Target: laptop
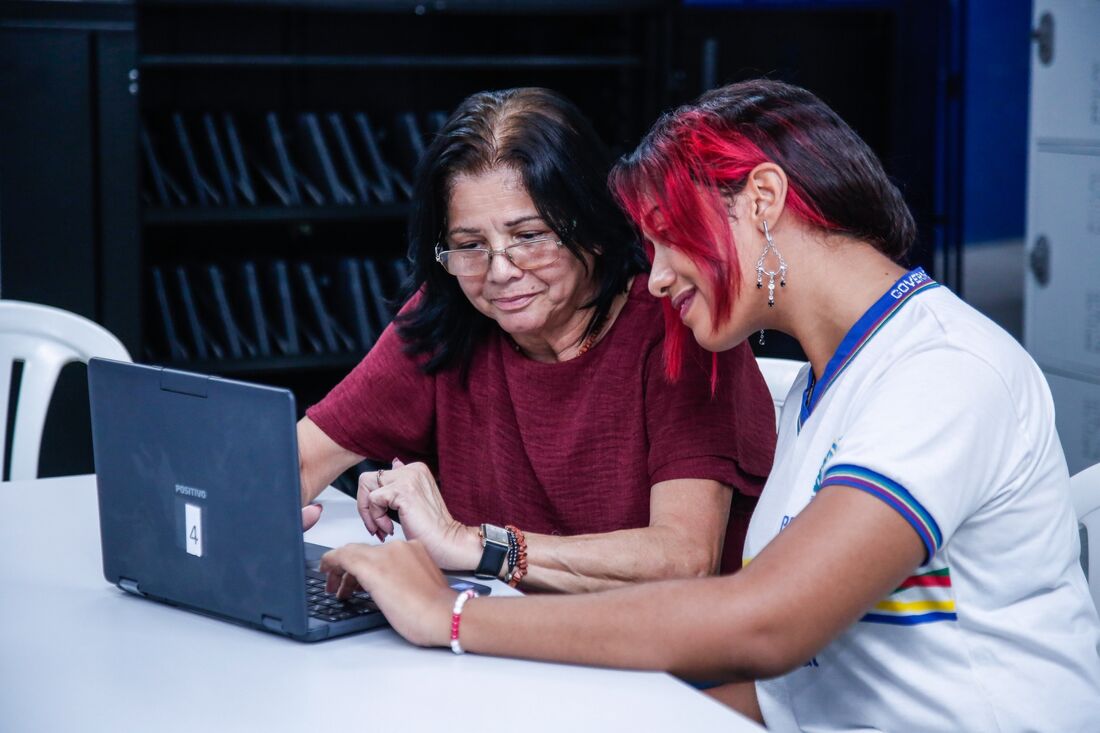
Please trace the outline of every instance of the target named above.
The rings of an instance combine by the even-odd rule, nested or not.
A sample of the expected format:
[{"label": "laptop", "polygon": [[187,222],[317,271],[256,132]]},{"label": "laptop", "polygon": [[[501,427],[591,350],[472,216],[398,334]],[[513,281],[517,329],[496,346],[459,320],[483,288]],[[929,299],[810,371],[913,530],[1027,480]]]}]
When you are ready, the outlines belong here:
[{"label": "laptop", "polygon": [[[288,390],[164,368],[93,358],[87,366],[104,572],[107,581],[132,594],[303,641],[316,641],[384,626],[385,618],[364,591],[343,602],[324,592],[325,576],[318,571],[319,558],[329,548],[304,542],[302,534],[295,401]],[[452,588],[491,592],[486,586],[451,577]]]}]

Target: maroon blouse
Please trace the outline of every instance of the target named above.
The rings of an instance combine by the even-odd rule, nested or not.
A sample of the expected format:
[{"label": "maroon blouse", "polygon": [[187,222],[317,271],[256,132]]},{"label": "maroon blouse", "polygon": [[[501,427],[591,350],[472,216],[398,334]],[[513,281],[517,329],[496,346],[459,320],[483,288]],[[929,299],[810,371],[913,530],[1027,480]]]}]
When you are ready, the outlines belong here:
[{"label": "maroon blouse", "polygon": [[526,531],[563,536],[649,526],[650,487],[664,480],[690,478],[717,480],[735,488],[722,565],[724,573],[739,568],[745,529],[772,463],[775,441],[774,408],[747,342],[718,356],[719,376],[716,395],[709,393],[712,355],[690,342],[680,380],[670,384],[663,371],[661,306],[648,294],[646,276],[637,276],[623,309],[604,337],[583,355],[561,363],[538,363],[518,353],[504,333],[495,329],[475,351],[467,385],[463,386],[456,367],[427,376],[418,367],[419,360],[403,353],[403,342],[391,324],[361,363],[306,414],[336,443],[357,454],[379,460],[423,461],[432,467],[453,518],[465,524],[514,524]]}]

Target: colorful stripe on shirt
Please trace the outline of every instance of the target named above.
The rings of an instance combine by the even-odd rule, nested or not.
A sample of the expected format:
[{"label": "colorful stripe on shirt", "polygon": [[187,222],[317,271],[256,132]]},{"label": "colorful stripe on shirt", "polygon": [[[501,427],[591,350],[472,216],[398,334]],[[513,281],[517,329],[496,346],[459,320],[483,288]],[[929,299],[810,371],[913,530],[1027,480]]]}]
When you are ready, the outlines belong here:
[{"label": "colorful stripe on shirt", "polygon": [[848,464],[840,464],[829,467],[825,472],[819,486],[815,487],[815,492],[829,486],[846,486],[864,491],[880,499],[896,511],[914,528],[926,549],[926,563],[932,559],[942,544],[942,534],[934,518],[924,508],[904,487],[892,480],[872,470],[859,466]]},{"label": "colorful stripe on shirt", "polygon": [[[947,621],[957,621],[956,605],[952,595],[952,585],[949,568],[945,567],[910,576],[885,599],[878,603],[860,619],[861,622],[908,626]],[[743,557],[743,567],[749,565],[753,557]]]},{"label": "colorful stripe on shirt", "polygon": [[910,576],[887,598],[875,605],[872,610],[861,619],[863,622],[910,626],[933,622],[957,620],[956,608],[952,593],[950,570],[945,567]]},{"label": "colorful stripe on shirt", "polygon": [[828,390],[866,345],[914,295],[939,286],[922,268],[916,267],[901,278],[866,311],[847,333],[824,369],[820,382],[816,381],[811,369],[804,394],[798,424],[799,431]]}]

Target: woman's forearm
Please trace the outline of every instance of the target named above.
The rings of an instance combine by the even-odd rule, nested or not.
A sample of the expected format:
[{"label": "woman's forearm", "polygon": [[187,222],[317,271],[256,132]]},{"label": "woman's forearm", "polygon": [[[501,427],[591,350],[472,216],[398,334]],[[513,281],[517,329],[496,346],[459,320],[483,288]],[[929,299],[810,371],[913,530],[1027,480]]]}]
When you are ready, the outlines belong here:
[{"label": "woman's forearm", "polygon": [[717,573],[722,550],[722,534],[705,536],[666,526],[652,526],[600,534],[566,537],[527,534],[528,558],[528,573],[523,579],[523,588],[573,593],[605,590],[636,582],[708,576]]},{"label": "woman's forearm", "polygon": [[826,489],[743,570],[731,576],[642,584],[599,593],[580,595],[474,599],[463,616],[460,638],[465,649],[489,654],[629,668],[666,670],[689,678],[728,681],[769,678],[803,665],[895,588],[919,565],[925,550],[918,535],[900,514],[873,496],[854,489]]},{"label": "woman's forearm", "polygon": [[522,582],[525,588],[575,593],[604,590],[635,582],[709,576],[719,571],[733,490],[719,482],[699,479],[678,479],[659,483],[651,488],[650,525],[646,527],[570,537],[528,534],[528,573]]},{"label": "woman's forearm", "polygon": [[297,437],[299,456],[300,484],[303,505],[308,504],[338,476],[346,469],[360,462],[363,458],[341,447],[330,438],[306,416],[300,420],[297,426]]},{"label": "woman's forearm", "polygon": [[477,598],[466,605],[461,624],[462,645],[468,652],[633,669],[665,670],[692,679],[730,681],[754,679],[763,673],[775,673],[772,661],[756,647],[756,620],[747,605],[730,601],[739,595],[737,575],[696,580],[669,581],[626,587],[602,593],[567,596],[519,598]]},{"label": "woman's forearm", "polygon": [[[533,533],[518,519],[515,536],[517,555],[512,556],[525,588],[571,592],[602,590],[633,582],[710,575],[718,570],[727,527],[732,489],[716,481],[697,479],[679,479],[660,482],[650,489],[649,526],[595,534],[562,536]],[[469,572],[478,567],[485,551],[476,526],[456,521],[447,509],[445,498],[429,467],[422,463],[405,465],[395,461],[393,469],[362,476],[357,497],[360,514],[369,531],[382,539],[393,531],[387,513],[396,509],[406,538],[421,541],[439,568]],[[502,578],[511,568],[502,564],[498,570]]]},{"label": "woman's forearm", "polygon": [[779,675],[805,664],[905,580],[920,563],[925,551],[921,538],[902,515],[876,497],[856,489],[827,488],[742,570],[734,575],[639,584],[598,593],[474,599],[467,603],[459,624],[451,617],[455,596],[422,542],[397,542],[380,547],[354,544],[333,550],[322,559],[322,569],[330,574],[329,589],[347,594],[361,587],[371,594],[396,631],[415,644],[447,646],[456,627],[463,649],[486,654],[624,668],[664,670],[689,678],[723,681],[762,679]]}]

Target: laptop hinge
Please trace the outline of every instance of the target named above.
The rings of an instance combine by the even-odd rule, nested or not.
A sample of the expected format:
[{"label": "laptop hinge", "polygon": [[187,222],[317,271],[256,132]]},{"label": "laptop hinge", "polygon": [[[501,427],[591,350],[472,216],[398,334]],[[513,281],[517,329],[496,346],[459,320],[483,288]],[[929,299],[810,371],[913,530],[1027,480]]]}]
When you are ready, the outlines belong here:
[{"label": "laptop hinge", "polygon": [[145,594],[140,590],[139,585],[136,581],[126,578],[120,578],[117,584],[119,588],[120,588],[126,592],[136,595],[144,597]]},{"label": "laptop hinge", "polygon": [[262,615],[262,623],[265,628],[278,633],[284,633],[283,623],[282,620],[276,617],[273,617],[266,615]]}]

